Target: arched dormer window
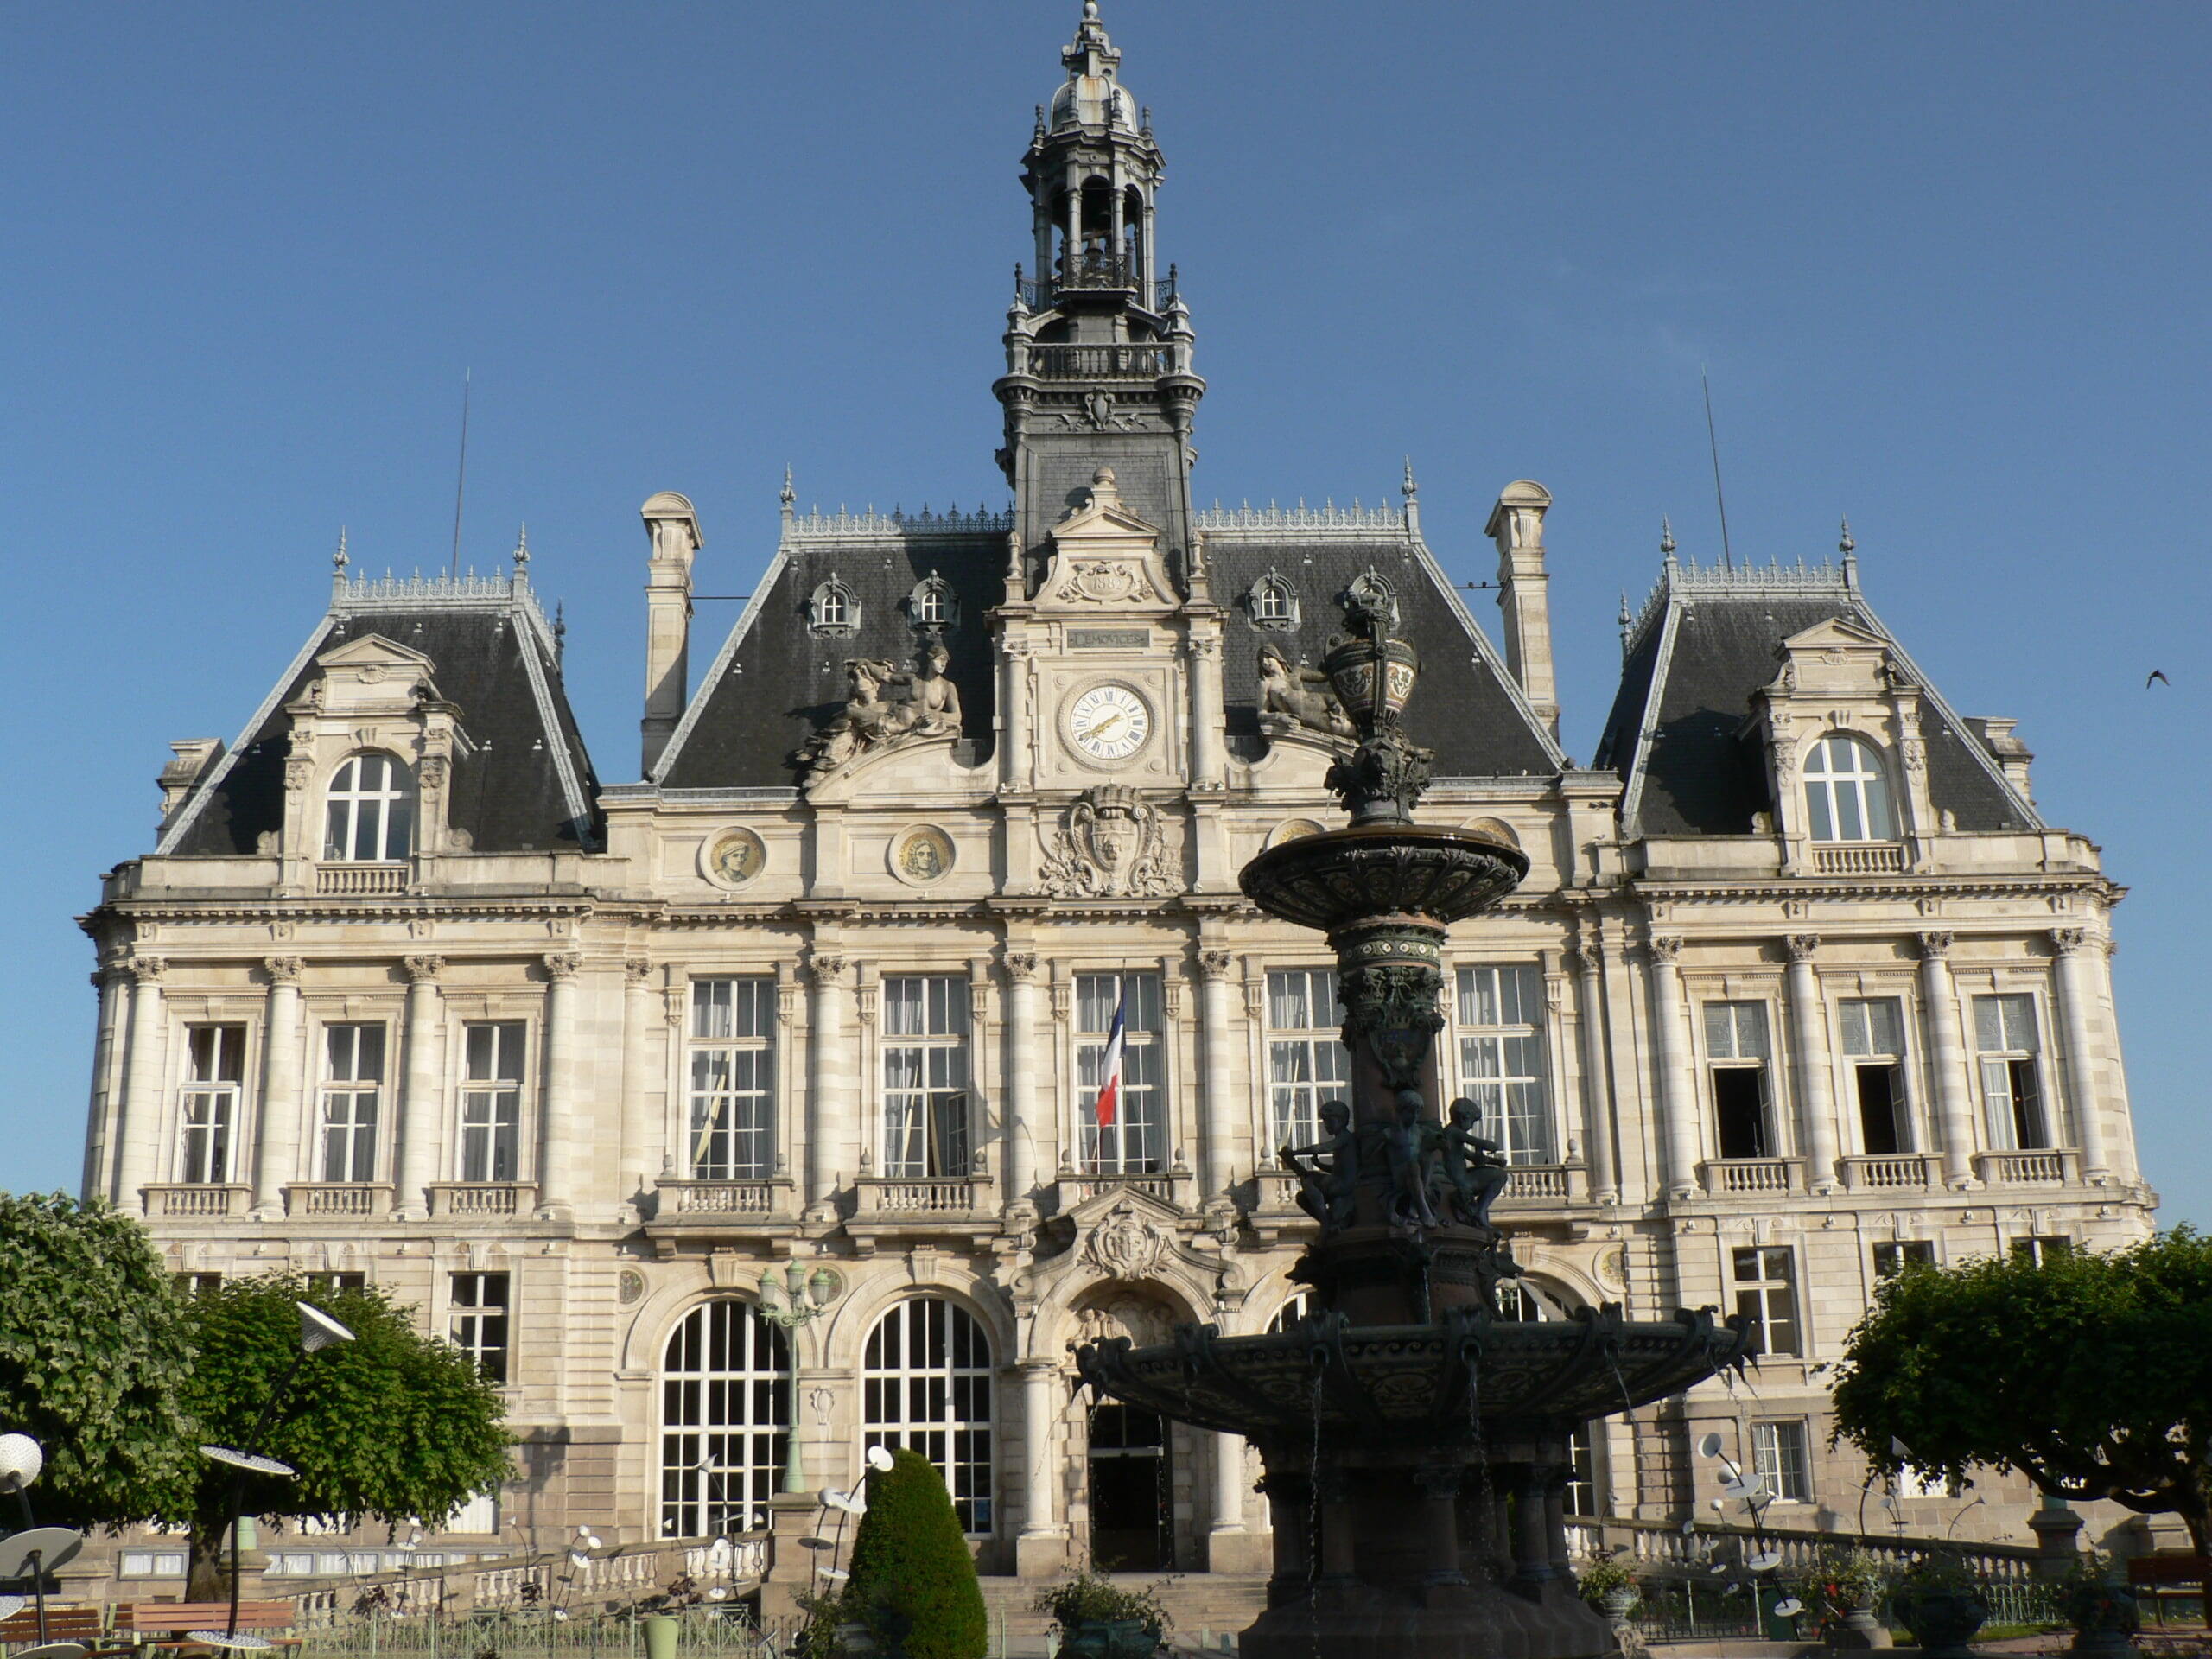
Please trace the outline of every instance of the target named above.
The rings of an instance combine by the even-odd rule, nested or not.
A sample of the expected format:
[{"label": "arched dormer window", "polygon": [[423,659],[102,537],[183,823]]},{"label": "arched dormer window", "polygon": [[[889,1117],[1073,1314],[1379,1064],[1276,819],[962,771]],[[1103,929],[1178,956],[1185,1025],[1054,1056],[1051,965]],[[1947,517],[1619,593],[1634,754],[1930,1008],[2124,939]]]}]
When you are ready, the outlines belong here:
[{"label": "arched dormer window", "polygon": [[951,627],[957,622],[957,604],[950,585],[934,570],[913,588],[907,602],[911,620],[916,627],[939,631]]},{"label": "arched dormer window", "polygon": [[809,626],[817,635],[849,637],[858,629],[861,606],[854,590],[834,574],[815,589],[809,603]]},{"label": "arched dormer window", "polygon": [[393,862],[406,859],[412,850],[414,792],[411,777],[404,764],[389,753],[372,751],[347,757],[334,773],[327,797],[326,832],[323,857],[328,861]]},{"label": "arched dormer window", "polygon": [[1300,607],[1296,591],[1287,579],[1272,569],[1256,582],[1245,597],[1248,614],[1254,626],[1272,631],[1294,631],[1300,624]]},{"label": "arched dormer window", "polygon": [[1890,841],[1897,838],[1896,821],[1887,778],[1878,753],[1871,745],[1847,734],[1832,734],[1815,741],[1803,767],[1809,836],[1815,842]]},{"label": "arched dormer window", "polygon": [[1375,607],[1388,619],[1389,626],[1394,630],[1398,626],[1401,618],[1394,587],[1389,580],[1371,566],[1348,584],[1346,594],[1348,597]]}]

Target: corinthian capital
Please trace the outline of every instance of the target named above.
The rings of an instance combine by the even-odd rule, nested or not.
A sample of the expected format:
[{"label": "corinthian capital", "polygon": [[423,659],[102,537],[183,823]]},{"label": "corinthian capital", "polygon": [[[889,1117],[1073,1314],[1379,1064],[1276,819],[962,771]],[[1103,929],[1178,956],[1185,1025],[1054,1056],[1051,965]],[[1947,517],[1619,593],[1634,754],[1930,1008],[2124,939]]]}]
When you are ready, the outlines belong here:
[{"label": "corinthian capital", "polygon": [[1009,980],[1019,982],[1033,981],[1038,974],[1039,957],[1034,951],[1008,951],[1004,957],[1006,970]]},{"label": "corinthian capital", "polygon": [[445,964],[442,956],[433,955],[409,955],[403,959],[403,966],[410,984],[434,982],[439,977]]},{"label": "corinthian capital", "polygon": [[653,969],[653,964],[649,959],[642,957],[626,958],[623,963],[626,983],[632,986],[644,986],[650,981]]},{"label": "corinthian capital", "polygon": [[2075,927],[2050,929],[2049,936],[2056,952],[2062,956],[2071,956],[2082,950],[2088,943],[2090,936],[2086,929]]},{"label": "corinthian capital", "polygon": [[555,982],[567,982],[574,979],[581,969],[581,955],[572,952],[548,953],[543,959],[543,968],[549,980]]},{"label": "corinthian capital", "polygon": [[300,981],[304,967],[303,960],[296,957],[284,956],[264,958],[263,968],[272,985],[283,984],[296,985]]},{"label": "corinthian capital", "polygon": [[849,982],[851,976],[851,963],[842,955],[818,951],[811,955],[807,964],[807,969],[817,985],[826,988],[841,988]]},{"label": "corinthian capital", "polygon": [[166,959],[159,957],[143,956],[132,957],[124,964],[125,969],[142,985],[159,985],[165,976],[169,964]]},{"label": "corinthian capital", "polygon": [[1234,955],[1227,950],[1210,949],[1198,952],[1198,967],[1202,978],[1210,982],[1225,979],[1230,976],[1234,967]]},{"label": "corinthian capital", "polygon": [[1916,935],[1916,942],[1923,958],[1930,961],[1942,960],[1948,957],[1954,940],[1954,934],[1948,931],[1923,931]]},{"label": "corinthian capital", "polygon": [[1812,933],[1800,933],[1787,936],[1784,942],[1789,960],[1794,963],[1809,963],[1817,951],[1821,937]]},{"label": "corinthian capital", "polygon": [[1654,933],[1648,940],[1648,948],[1652,962],[1661,965],[1671,966],[1677,961],[1684,944],[1682,936]]}]

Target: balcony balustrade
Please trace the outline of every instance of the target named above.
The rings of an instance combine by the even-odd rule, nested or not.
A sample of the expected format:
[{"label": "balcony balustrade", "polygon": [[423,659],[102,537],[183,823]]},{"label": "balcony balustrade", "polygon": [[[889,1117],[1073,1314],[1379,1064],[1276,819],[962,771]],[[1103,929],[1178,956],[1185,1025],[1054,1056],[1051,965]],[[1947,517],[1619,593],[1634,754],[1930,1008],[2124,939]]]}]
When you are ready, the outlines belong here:
[{"label": "balcony balustrade", "polygon": [[1064,1212],[1106,1192],[1142,1192],[1173,1206],[1181,1207],[1180,1194],[1192,1180],[1192,1171],[1179,1166],[1165,1172],[1090,1172],[1063,1168],[1057,1183],[1060,1210]]},{"label": "balcony balustrade", "polygon": [[1941,1159],[1929,1154],[1846,1155],[1837,1160],[1841,1183],[1847,1191],[1933,1190],[1940,1185]]},{"label": "balcony balustrade", "polygon": [[1029,358],[1032,372],[1046,380],[1111,380],[1150,381],[1173,372],[1174,347],[1165,343],[1103,344],[1045,344],[1030,347]]},{"label": "balcony balustrade", "polygon": [[461,1182],[434,1184],[429,1188],[432,1215],[442,1217],[502,1217],[530,1215],[535,1208],[535,1185],[528,1183],[509,1182]]},{"label": "balcony balustrade", "polygon": [[283,1188],[288,1217],[372,1217],[391,1214],[394,1188],[385,1183],[294,1183]]},{"label": "balcony balustrade", "polygon": [[2070,1185],[2079,1183],[2079,1152],[2070,1148],[2052,1149],[1995,1151],[1976,1154],[1974,1161],[1977,1175],[1987,1185]]},{"label": "balcony balustrade", "polygon": [[406,862],[391,863],[341,863],[320,865],[315,874],[317,896],[346,897],[403,895],[408,891],[411,867]]},{"label": "balcony balustrade", "polygon": [[1904,874],[1906,868],[1905,849],[1900,842],[1866,842],[1815,846],[1813,849],[1815,875],[1842,876]]},{"label": "balcony balustrade", "polygon": [[855,1181],[857,1218],[973,1218],[983,1207],[987,1182],[976,1178],[891,1178],[863,1177]]},{"label": "balcony balustrade", "polygon": [[142,1189],[147,1216],[170,1218],[223,1218],[244,1214],[251,1190],[243,1184],[179,1183],[149,1185]]},{"label": "balcony balustrade", "polygon": [[1778,1158],[1713,1160],[1700,1166],[1707,1194],[1714,1197],[1790,1195],[1804,1191],[1802,1166],[1798,1160]]}]

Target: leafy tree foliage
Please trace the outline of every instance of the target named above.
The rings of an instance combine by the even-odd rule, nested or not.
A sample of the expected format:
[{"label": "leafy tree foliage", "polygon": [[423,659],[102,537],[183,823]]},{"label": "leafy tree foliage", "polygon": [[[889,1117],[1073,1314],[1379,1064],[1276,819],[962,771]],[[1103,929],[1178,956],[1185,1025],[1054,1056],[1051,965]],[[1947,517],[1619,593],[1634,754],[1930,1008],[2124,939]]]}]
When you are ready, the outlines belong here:
[{"label": "leafy tree foliage", "polygon": [[178,1396],[192,1362],[185,1309],[160,1255],[138,1223],[100,1202],[83,1205],[61,1193],[0,1197],[0,1432],[25,1432],[41,1443],[46,1467],[32,1496],[41,1522],[72,1526],[119,1525],[162,1515],[196,1474],[191,1424]]},{"label": "leafy tree foliage", "polygon": [[2197,1554],[2206,1554],[2212,1510],[2212,1242],[2183,1226],[2117,1253],[1974,1260],[1947,1271],[1915,1264],[1883,1283],[1874,1305],[1850,1338],[1834,1396],[1836,1439],[1854,1444],[1878,1471],[1894,1475],[1908,1459],[1919,1470],[1963,1478],[1973,1464],[2024,1471],[2044,1494],[2075,1499],[2108,1499],[2141,1513],[2176,1512],[2188,1527]]},{"label": "leafy tree foliage", "polygon": [[971,1554],[944,1481],[933,1465],[915,1452],[899,1449],[888,1471],[872,1471],[868,1477],[868,1507],[855,1537],[844,1605],[848,1616],[866,1619],[884,1649],[901,1650],[911,1659],[982,1659],[988,1643],[988,1618]]},{"label": "leafy tree foliage", "polygon": [[[500,1395],[460,1351],[418,1332],[407,1312],[375,1288],[313,1294],[297,1276],[276,1274],[233,1281],[190,1299],[189,1314],[197,1359],[183,1397],[202,1441],[243,1446],[300,1350],[299,1300],[322,1308],[353,1331],[356,1339],[311,1355],[299,1366],[284,1407],[256,1449],[292,1465],[296,1478],[247,1478],[244,1513],[279,1517],[342,1514],[390,1522],[442,1516],[507,1477],[507,1446]],[[220,1556],[237,1471],[203,1461],[182,1498],[164,1518],[190,1528],[192,1572],[188,1597],[213,1597],[226,1587]]]}]

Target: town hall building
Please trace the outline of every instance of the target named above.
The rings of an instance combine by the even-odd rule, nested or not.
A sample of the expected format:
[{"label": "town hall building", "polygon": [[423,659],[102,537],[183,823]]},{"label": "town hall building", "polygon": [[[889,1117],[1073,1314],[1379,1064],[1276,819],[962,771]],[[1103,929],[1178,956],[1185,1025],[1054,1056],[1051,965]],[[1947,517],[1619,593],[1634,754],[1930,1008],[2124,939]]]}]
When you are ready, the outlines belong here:
[{"label": "town hall building", "polygon": [[[1261,849],[1340,821],[1322,778],[1351,729],[1315,666],[1351,594],[1382,603],[1423,664],[1408,725],[1436,754],[1422,822],[1479,825],[1527,853],[1530,874],[1497,912],[1454,929],[1433,1094],[1472,1098],[1513,1166],[1497,1211],[1522,1269],[1506,1312],[1540,1319],[1611,1301],[1641,1320],[1709,1305],[1758,1322],[1757,1370],[1593,1428],[1570,1498],[1576,1510],[1675,1522],[1713,1498],[1723,1471],[1691,1451],[1710,1432],[1777,1490],[1777,1525],[1853,1525],[1866,1469],[1827,1444],[1827,1375],[1881,1277],[1905,1262],[2120,1245],[2149,1231],[2108,969],[2117,887],[2087,836],[2044,821],[2012,721],[1959,713],[1872,609],[1878,559],[1697,565],[1665,543],[1650,598],[1621,622],[1621,677],[1592,765],[1560,748],[1541,484],[1505,483],[1491,516],[1498,614],[1478,620],[1426,538],[1411,469],[1394,506],[1225,510],[1196,505],[1193,435],[1207,385],[1163,207],[1163,155],[1091,3],[1022,157],[1032,222],[994,380],[1010,510],[916,515],[801,512],[717,533],[674,491],[644,501],[645,694],[639,760],[588,753],[523,549],[497,578],[363,579],[340,559],[328,606],[232,740],[175,743],[154,847],[110,873],[89,916],[99,1007],[84,1185],[141,1215],[180,1275],[298,1272],[388,1287],[501,1382],[522,1446],[514,1481],[428,1541],[455,1556],[593,1531],[611,1542],[757,1532],[791,1465],[809,1485],[850,1485],[868,1446],[912,1446],[942,1469],[986,1572],[1042,1576],[1088,1559],[1128,1568],[1264,1572],[1273,1519],[1244,1443],[1095,1401],[1072,1387],[1075,1344],[1202,1320],[1240,1334],[1298,1315],[1290,1267],[1312,1231],[1278,1148],[1315,1141],[1318,1108],[1348,1083],[1330,951],[1243,899],[1237,872]],[[737,582],[767,563],[728,636],[693,638],[694,587]],[[1960,1535],[2024,1537],[2025,1487],[1996,1482]],[[1109,1122],[1096,1103],[1116,1010],[1126,1018],[1124,1086]],[[1915,1487],[1897,1498],[1911,1531],[1941,1532],[1959,1501]],[[330,1571],[311,1541],[269,1540],[272,1574]]]}]

